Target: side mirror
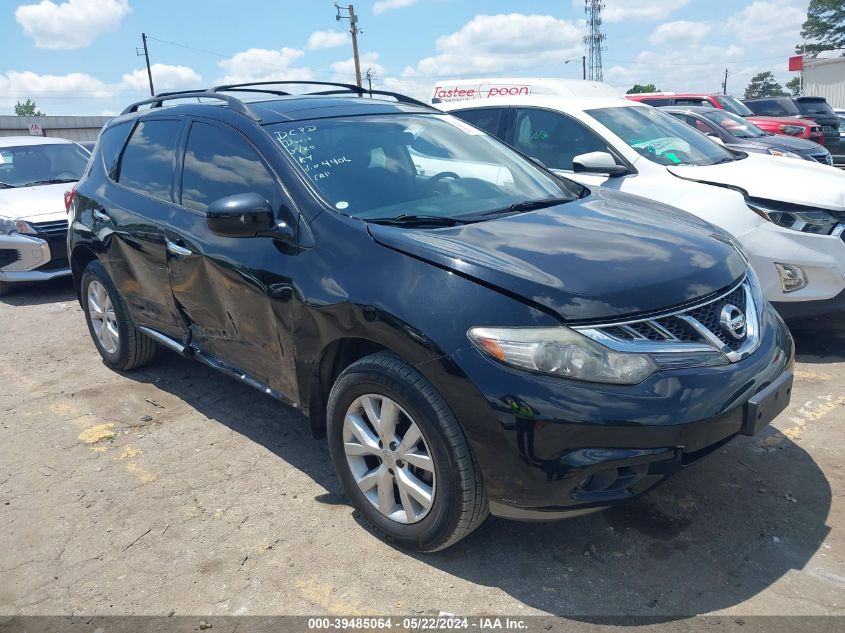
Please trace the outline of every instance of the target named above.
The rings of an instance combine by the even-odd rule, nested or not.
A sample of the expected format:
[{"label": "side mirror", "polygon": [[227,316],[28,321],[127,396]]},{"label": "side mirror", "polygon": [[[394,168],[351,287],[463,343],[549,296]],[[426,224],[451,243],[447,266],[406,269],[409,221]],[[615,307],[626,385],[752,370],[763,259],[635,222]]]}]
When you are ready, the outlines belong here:
[{"label": "side mirror", "polygon": [[227,237],[250,237],[269,230],[273,228],[275,223],[274,213],[268,201],[262,196],[256,193],[245,193],[225,197],[217,200],[209,205],[206,211],[207,224],[210,230],[217,235]]},{"label": "side mirror", "polygon": [[573,171],[576,173],[587,173],[606,174],[612,177],[627,175],[629,172],[627,167],[617,164],[614,158],[610,153],[597,151],[583,154],[576,156],[573,160]]}]

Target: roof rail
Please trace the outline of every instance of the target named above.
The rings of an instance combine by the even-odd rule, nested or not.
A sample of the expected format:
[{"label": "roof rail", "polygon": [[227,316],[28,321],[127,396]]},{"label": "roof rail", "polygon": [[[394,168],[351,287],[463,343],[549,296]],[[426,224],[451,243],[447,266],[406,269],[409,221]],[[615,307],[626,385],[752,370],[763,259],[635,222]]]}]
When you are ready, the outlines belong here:
[{"label": "roof rail", "polygon": [[[249,92],[248,87],[255,86],[282,85],[299,85],[322,86],[340,88],[340,90],[330,90],[300,94],[307,95],[323,95],[342,94],[346,92],[353,92],[361,96],[366,95],[380,95],[393,97],[398,102],[431,108],[430,105],[402,94],[390,91],[376,90],[369,90],[354,84],[303,80],[299,81],[286,81],[266,81],[222,85],[209,89],[213,92],[234,91]],[[281,92],[277,94],[285,95],[290,94]],[[259,89],[254,92],[265,92]]]},{"label": "roof rail", "polygon": [[221,85],[204,90],[190,90],[163,92],[145,100],[134,103],[124,109],[121,114],[125,114],[137,112],[140,106],[150,104],[152,108],[162,107],[163,101],[190,98],[203,98],[218,99],[226,102],[232,109],[257,121],[261,121],[260,117],[244,102],[236,97],[221,93],[228,92],[247,92],[264,93],[279,96],[291,96],[292,93],[264,88],[258,88],[258,86],[289,85],[300,85],[325,86],[335,89],[308,93],[300,93],[304,96],[311,95],[324,95],[341,94],[353,92],[360,96],[369,95],[380,95],[392,97],[398,102],[434,109],[428,104],[399,93],[380,90],[368,90],[353,84],[315,81],[263,81],[255,82]]},{"label": "roof rail", "polygon": [[139,106],[150,104],[152,108],[156,108],[161,107],[164,101],[187,98],[207,98],[225,101],[233,110],[245,115],[257,121],[261,121],[261,118],[256,114],[242,101],[230,95],[217,94],[211,90],[204,91],[190,90],[185,91],[177,91],[161,93],[149,99],[137,102],[132,104],[123,110],[121,114],[133,113],[138,111]]}]

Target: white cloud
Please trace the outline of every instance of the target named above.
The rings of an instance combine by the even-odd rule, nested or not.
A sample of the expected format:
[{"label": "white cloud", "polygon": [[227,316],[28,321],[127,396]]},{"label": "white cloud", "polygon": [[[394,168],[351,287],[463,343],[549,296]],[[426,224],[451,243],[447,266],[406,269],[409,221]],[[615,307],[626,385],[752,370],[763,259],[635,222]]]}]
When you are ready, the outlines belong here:
[{"label": "white cloud", "polygon": [[435,45],[440,54],[420,60],[415,68],[406,68],[403,77],[434,77],[451,76],[463,73],[496,73],[562,63],[567,58],[582,55],[582,29],[573,22],[546,15],[513,14],[477,15],[456,32],[439,38]]},{"label": "white cloud", "polygon": [[376,14],[380,14],[386,11],[394,9],[403,8],[416,4],[419,0],[379,0],[373,4],[373,12]]},{"label": "white cloud", "polygon": [[69,99],[72,103],[82,98],[105,99],[113,96],[114,89],[93,76],[82,73],[72,73],[64,75],[41,75],[31,72],[9,71],[0,75],[0,110],[10,112],[14,103],[32,98],[43,112],[53,113],[52,104],[59,103],[66,106]]},{"label": "white cloud", "polygon": [[[151,65],[154,86],[157,92],[166,90],[185,89],[196,87],[201,83],[202,79],[193,69],[184,66],[161,64],[156,63]],[[146,68],[142,68],[122,76],[122,84],[127,88],[140,91],[148,90],[149,82]]]},{"label": "white cloud", "polygon": [[315,31],[308,37],[307,48],[313,50],[331,48],[340,46],[346,44],[348,40],[348,35],[343,32],[327,30],[323,31]]},{"label": "white cloud", "polygon": [[[330,67],[334,75],[333,80],[349,83],[354,83],[355,77],[354,58],[350,58],[338,62],[332,63]],[[368,68],[376,76],[383,77],[385,73],[385,68],[378,63],[379,54],[374,52],[360,54],[360,67],[362,78],[362,82],[366,85],[364,78]]]},{"label": "white cloud", "polygon": [[678,40],[685,41],[696,41],[701,39],[708,35],[713,29],[712,23],[707,22],[677,21],[660,24],[650,35],[649,40],[653,45],[659,45]]},{"label": "white cloud", "polygon": [[[690,0],[606,0],[606,7],[603,13],[603,20],[609,23],[633,20],[644,21],[652,21],[663,20],[672,13],[688,4]],[[574,3],[583,8],[583,1]]]},{"label": "white cloud", "polygon": [[36,46],[49,49],[76,49],[89,46],[98,35],[115,30],[125,16],[131,11],[128,0],[71,0],[58,4],[50,0],[43,0],[37,4],[20,5],[15,11],[15,18],[22,27],[25,33],[35,40]]},{"label": "white cloud", "polygon": [[806,17],[806,0],[756,0],[738,12],[727,19],[727,28],[744,41],[762,43],[780,44],[786,39],[788,48],[793,49],[794,45],[800,41],[800,29]]},{"label": "white cloud", "polygon": [[219,65],[226,74],[220,81],[224,83],[236,83],[260,81],[285,80],[304,80],[313,79],[313,71],[307,68],[295,68],[294,63],[304,55],[303,50],[285,47],[279,50],[259,49],[251,49],[237,53],[233,57],[220,61]]}]

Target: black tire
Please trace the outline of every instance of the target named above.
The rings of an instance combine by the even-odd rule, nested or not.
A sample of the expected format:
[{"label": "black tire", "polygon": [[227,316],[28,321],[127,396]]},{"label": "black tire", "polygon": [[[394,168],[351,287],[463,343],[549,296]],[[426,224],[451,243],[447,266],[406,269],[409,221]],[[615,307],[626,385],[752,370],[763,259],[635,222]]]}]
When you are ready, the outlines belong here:
[{"label": "black tire", "polygon": [[[106,365],[115,370],[126,371],[140,367],[152,361],[158,350],[158,344],[140,331],[134,324],[126,304],[105,269],[99,261],[95,260],[88,264],[83,273],[81,283],[81,291],[82,303],[90,335]],[[93,281],[99,282],[105,289],[114,308],[119,338],[116,351],[111,353],[104,348],[96,335],[89,309],[88,298],[88,288]]]},{"label": "black tire", "polygon": [[10,293],[12,289],[12,284],[8,282],[0,281],[0,296],[4,296]]},{"label": "black tire", "polygon": [[[327,432],[330,451],[335,468],[347,496],[364,519],[381,537],[402,547],[424,552],[433,552],[453,545],[478,527],[488,516],[488,504],[480,469],[461,426],[443,399],[430,382],[402,359],[387,353],[378,353],[356,361],[342,372],[333,386],[329,397],[327,415]],[[369,502],[355,481],[344,451],[343,426],[346,412],[355,400],[365,394],[376,394],[388,397],[400,405],[419,427],[431,455],[437,484],[432,505],[427,515],[416,523],[404,524],[388,518]]]}]

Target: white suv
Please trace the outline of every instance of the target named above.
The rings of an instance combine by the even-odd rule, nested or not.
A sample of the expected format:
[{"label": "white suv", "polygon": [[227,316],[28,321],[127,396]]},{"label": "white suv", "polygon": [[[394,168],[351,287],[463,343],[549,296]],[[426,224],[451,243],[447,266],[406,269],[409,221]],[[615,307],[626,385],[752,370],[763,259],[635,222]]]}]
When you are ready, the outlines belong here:
[{"label": "white suv", "polygon": [[14,283],[45,280],[70,274],[67,256],[66,240],[68,224],[64,195],[69,183],[76,182],[82,174],[90,156],[89,152],[74,142],[64,139],[26,136],[0,138],[0,295],[7,294]]},{"label": "white suv", "polygon": [[[501,96],[449,101],[442,98],[433,99],[437,106],[490,133],[549,168],[587,186],[599,185],[638,195],[678,207],[727,230],[741,243],[762,283],[766,296],[785,317],[801,317],[845,311],[845,173],[831,166],[782,158],[733,152],[655,108],[622,99],[532,94],[528,96]],[[481,80],[472,80],[466,85],[478,85]]]}]

